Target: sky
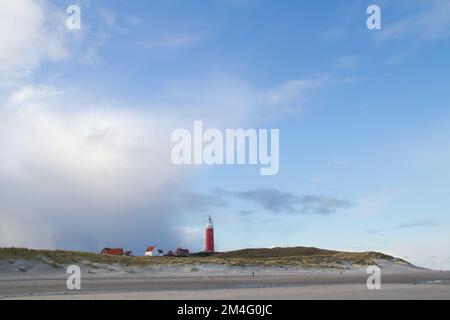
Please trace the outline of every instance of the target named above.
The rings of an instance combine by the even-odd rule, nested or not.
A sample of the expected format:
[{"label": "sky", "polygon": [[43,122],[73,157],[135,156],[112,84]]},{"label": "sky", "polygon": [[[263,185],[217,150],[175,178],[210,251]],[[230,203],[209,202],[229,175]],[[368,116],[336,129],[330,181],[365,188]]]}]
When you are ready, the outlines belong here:
[{"label": "sky", "polygon": [[[450,1],[440,0],[301,1],[243,0],[150,1],[0,0],[0,246],[100,251],[104,247],[123,247],[141,255],[148,245],[156,245],[166,250],[180,245],[194,251],[203,249],[205,224],[209,214],[214,218],[217,250],[232,250],[246,247],[307,246],[350,251],[379,251],[399,257],[422,267],[450,270],[450,57]],[[197,119],[207,128],[280,129],[280,165],[278,175],[262,176],[255,165],[177,166],[171,162],[171,133],[178,128],[192,129]],[[67,7],[74,4],[81,8],[81,29],[72,31],[66,27]],[[366,25],[368,5],[380,6],[382,30],[369,30]]]}]

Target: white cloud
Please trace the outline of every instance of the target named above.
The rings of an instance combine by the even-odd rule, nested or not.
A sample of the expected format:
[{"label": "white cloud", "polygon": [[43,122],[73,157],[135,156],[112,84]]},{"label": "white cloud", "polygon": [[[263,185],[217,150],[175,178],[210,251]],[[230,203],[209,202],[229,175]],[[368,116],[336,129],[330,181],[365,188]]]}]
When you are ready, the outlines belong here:
[{"label": "white cloud", "polygon": [[19,105],[25,103],[29,101],[34,101],[42,99],[48,97],[56,95],[62,94],[63,92],[52,87],[48,86],[42,86],[44,85],[36,86],[29,85],[20,88],[12,93],[8,99],[8,103],[14,105]]},{"label": "white cloud", "polygon": [[[147,241],[157,238],[162,245],[177,245],[181,238],[198,243],[195,234],[178,233],[173,228],[177,216],[183,212],[183,207],[176,203],[177,194],[184,192],[186,176],[191,170],[174,166],[170,160],[170,134],[173,129],[192,125],[193,120],[204,119],[210,127],[233,127],[253,125],[264,116],[279,112],[277,105],[297,100],[296,88],[306,94],[302,81],[278,86],[270,92],[277,92],[275,101],[267,91],[253,89],[243,81],[233,77],[218,77],[213,80],[171,87],[161,95],[160,100],[151,102],[153,113],[140,110],[134,106],[117,108],[99,103],[81,106],[64,91],[50,86],[34,85],[23,86],[10,94],[6,103],[0,106],[0,201],[0,224],[9,231],[0,233],[0,246],[17,244],[33,247],[58,247],[90,250],[108,245],[128,246],[147,245]],[[279,90],[288,87],[287,91]]]},{"label": "white cloud", "polygon": [[[61,99],[58,103],[40,101],[49,92],[29,87],[13,93],[9,103],[14,103],[14,107],[0,106],[0,246],[15,245],[34,247],[61,247],[90,249],[104,245],[132,245],[136,237],[142,237],[139,242],[144,245],[149,231],[156,234],[165,230],[169,212],[175,215],[177,209],[171,205],[171,195],[177,188],[178,169],[170,163],[169,128],[173,127],[168,120],[152,114],[129,110],[123,111],[110,107],[79,107]],[[167,243],[176,242],[176,235],[168,232],[160,236],[161,241]]]},{"label": "white cloud", "polygon": [[43,60],[57,61],[67,57],[69,53],[66,47],[64,35],[65,21],[64,11],[55,10],[47,1],[24,0],[19,1],[0,1],[0,86],[8,85],[12,81],[11,77],[16,76],[26,75]]},{"label": "white cloud", "polygon": [[[243,126],[253,126],[260,123],[279,119],[289,114],[307,109],[306,102],[327,82],[323,79],[300,79],[290,80],[265,89],[253,87],[248,83],[237,77],[224,74],[216,74],[200,81],[183,81],[167,88],[161,103],[165,110],[170,110],[179,114],[182,119],[196,120],[201,119],[209,126],[219,128],[223,127],[232,128]],[[176,110],[172,107],[176,105]]]},{"label": "white cloud", "polygon": [[422,6],[420,12],[406,16],[406,17],[390,25],[386,24],[382,31],[378,33],[377,38],[379,40],[387,40],[401,38],[417,38],[427,40],[438,40],[450,38],[450,2],[446,0],[429,0],[431,1],[426,1],[424,6]]},{"label": "white cloud", "polygon": [[[177,245],[179,235],[173,230],[173,219],[182,209],[173,202],[173,195],[185,186],[179,170],[170,163],[170,131],[180,126],[179,118],[196,120],[198,115],[211,119],[211,126],[232,125],[256,122],[261,115],[281,104],[294,102],[307,91],[307,82],[295,81],[278,86],[269,93],[251,88],[248,84],[236,78],[217,77],[221,79],[189,87],[184,83],[176,90],[170,93],[171,98],[163,97],[161,101],[170,105],[165,111],[174,110],[179,119],[170,120],[162,115],[129,108],[117,108],[99,105],[80,106],[68,98],[63,89],[40,85],[18,85],[0,108],[0,246],[19,246],[55,248],[91,249],[106,246],[146,245],[150,234],[166,245]],[[0,1],[0,85],[12,86],[11,78],[22,79],[46,60],[57,61],[69,57],[65,39],[65,12],[57,10],[45,1]],[[185,34],[160,38],[159,45],[170,47],[188,46],[201,40],[202,36]],[[90,63],[99,61],[97,49],[107,40],[100,34],[80,62]],[[83,28],[75,40],[93,39]],[[187,237],[198,238],[196,232],[185,232]]]}]

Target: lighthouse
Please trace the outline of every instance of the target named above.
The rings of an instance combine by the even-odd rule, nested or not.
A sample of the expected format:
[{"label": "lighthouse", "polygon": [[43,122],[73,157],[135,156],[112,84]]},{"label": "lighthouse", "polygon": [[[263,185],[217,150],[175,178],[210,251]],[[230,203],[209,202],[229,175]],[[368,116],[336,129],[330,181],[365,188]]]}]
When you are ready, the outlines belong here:
[{"label": "lighthouse", "polygon": [[208,221],[206,227],[205,247],[205,252],[214,252],[214,229],[212,220],[211,216],[209,216]]}]

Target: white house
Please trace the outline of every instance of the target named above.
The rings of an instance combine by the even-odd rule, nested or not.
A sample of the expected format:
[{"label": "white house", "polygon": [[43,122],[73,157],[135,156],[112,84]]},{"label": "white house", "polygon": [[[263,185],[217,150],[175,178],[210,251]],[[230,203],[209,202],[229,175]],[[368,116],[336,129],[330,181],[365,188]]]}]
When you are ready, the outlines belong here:
[{"label": "white house", "polygon": [[162,256],[163,254],[162,250],[157,250],[155,246],[149,246],[145,252],[145,256]]}]

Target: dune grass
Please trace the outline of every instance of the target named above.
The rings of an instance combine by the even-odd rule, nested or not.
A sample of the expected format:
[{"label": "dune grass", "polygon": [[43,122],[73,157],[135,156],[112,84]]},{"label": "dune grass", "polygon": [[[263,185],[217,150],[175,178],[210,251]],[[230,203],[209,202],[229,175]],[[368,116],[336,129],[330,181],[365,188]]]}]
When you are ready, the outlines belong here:
[{"label": "dune grass", "polygon": [[302,266],[306,268],[323,267],[344,268],[346,264],[369,265],[375,264],[377,260],[382,259],[394,262],[408,263],[406,261],[376,252],[365,252],[357,253],[334,251],[313,248],[296,247],[292,248],[252,249],[233,251],[207,256],[196,255],[188,257],[142,257],[113,256],[87,252],[56,250],[37,250],[22,248],[0,248],[0,261],[12,261],[23,260],[38,261],[57,268],[63,265],[81,263],[92,265],[99,264],[113,264],[142,267],[151,266],[166,266],[212,264],[223,264],[235,266],[248,266],[252,265],[273,266]]}]

